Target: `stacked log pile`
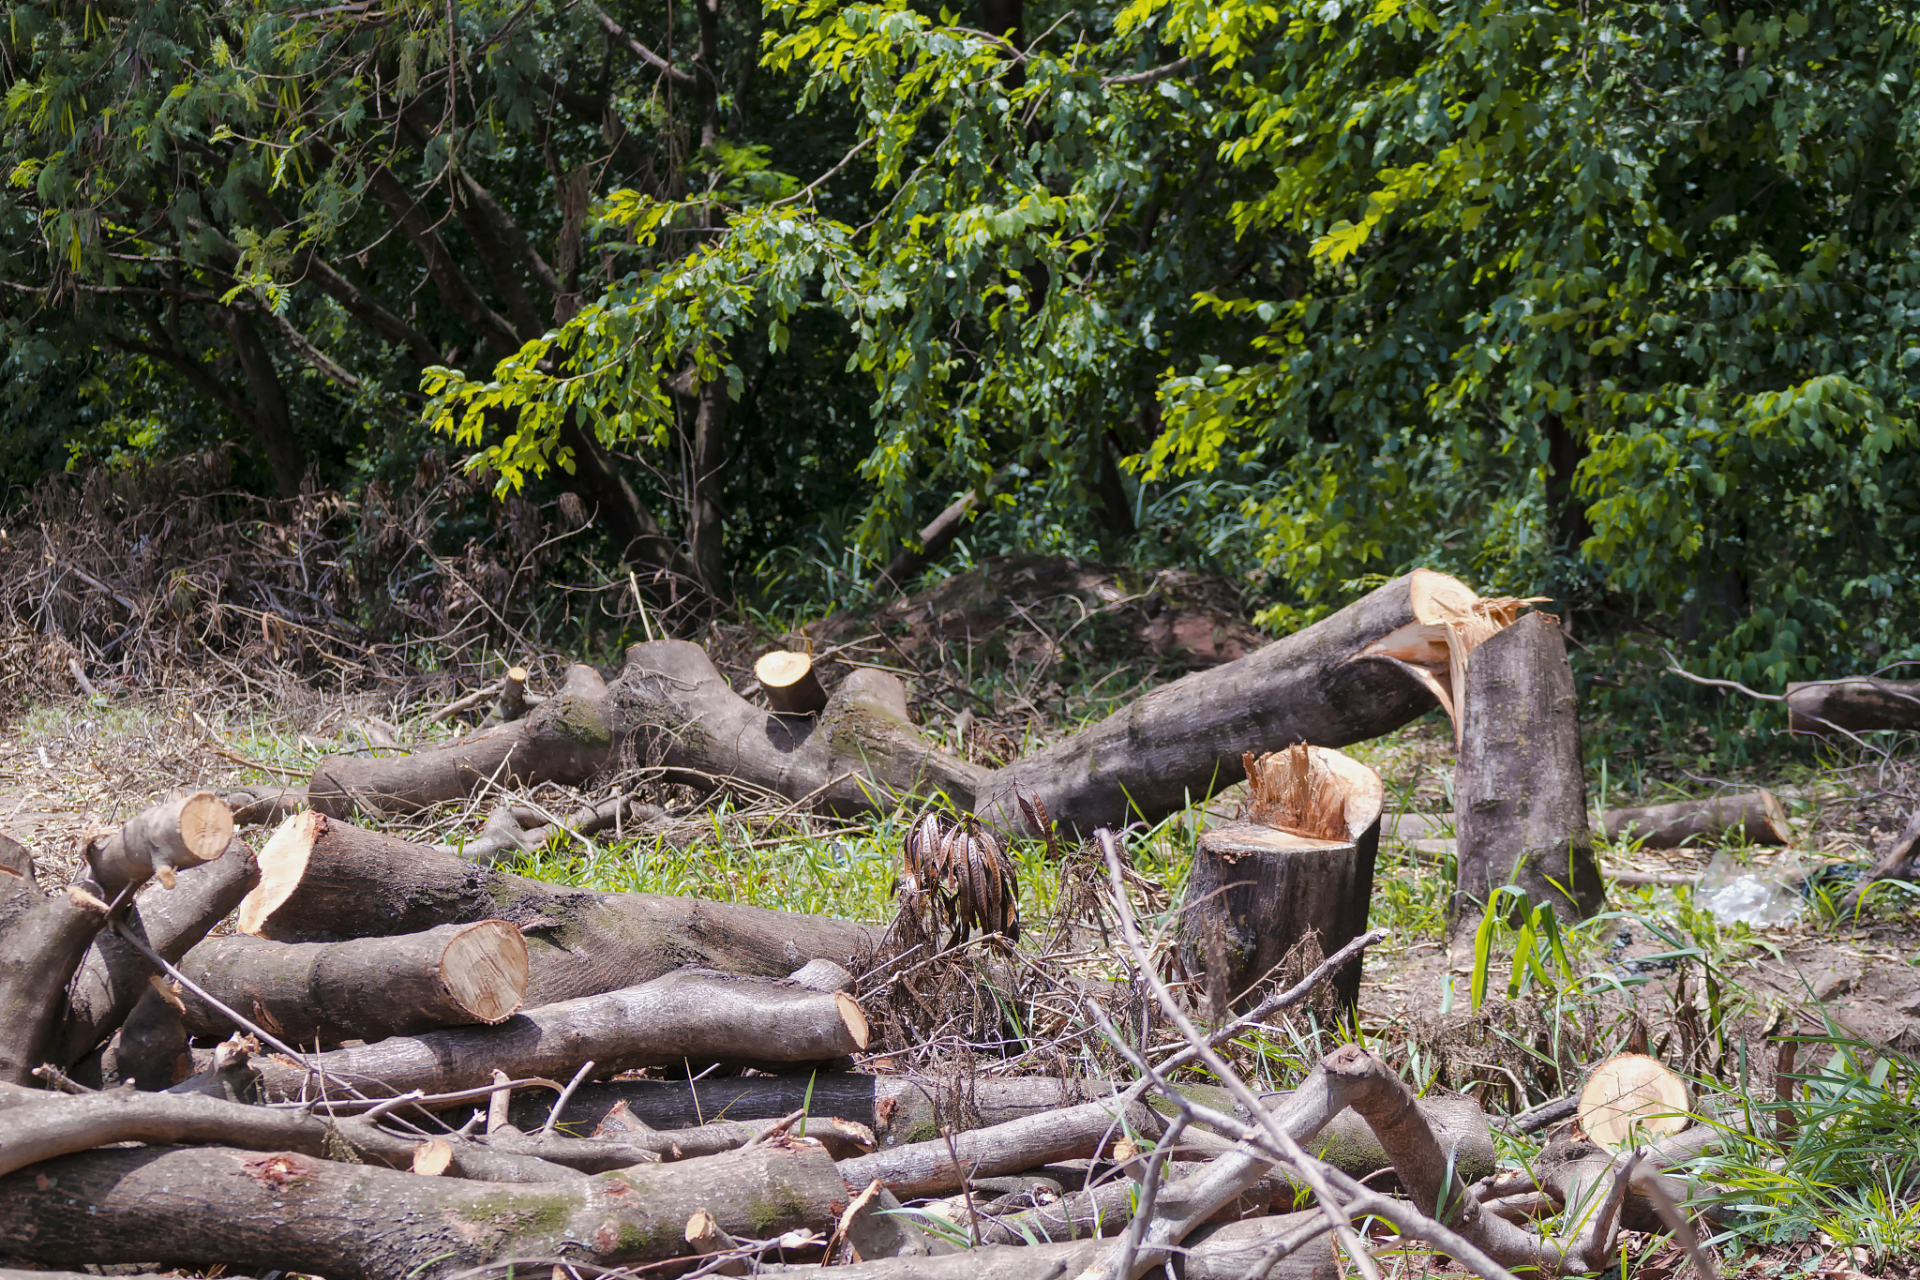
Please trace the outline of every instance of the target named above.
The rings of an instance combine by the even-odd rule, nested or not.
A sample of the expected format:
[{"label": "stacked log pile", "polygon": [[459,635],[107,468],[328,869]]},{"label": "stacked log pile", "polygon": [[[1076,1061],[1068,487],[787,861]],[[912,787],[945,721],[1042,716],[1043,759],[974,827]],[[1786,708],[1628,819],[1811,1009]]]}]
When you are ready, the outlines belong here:
[{"label": "stacked log pile", "polygon": [[[1474,1103],[1444,1093],[1416,1098],[1384,1063],[1357,1044],[1332,1052],[1295,1091],[1259,1097],[1217,1049],[1327,986],[1352,1003],[1364,951],[1384,935],[1365,931],[1384,793],[1377,776],[1333,748],[1392,729],[1438,701],[1462,725],[1462,765],[1484,775],[1483,790],[1521,779],[1533,803],[1476,814],[1463,864],[1495,884],[1541,872],[1538,897],[1569,914],[1598,906],[1559,631],[1422,573],[1236,663],[1181,679],[1074,738],[999,771],[943,753],[908,724],[904,690],[883,672],[843,679],[824,700],[777,662],[781,708],[761,711],[731,691],[697,646],[666,640],[637,646],[611,686],[588,667],[534,702],[522,672],[472,705],[492,702],[497,721],[452,745],[397,759],[329,759],[305,789],[245,798],[249,817],[280,816],[258,851],[235,837],[231,808],[204,792],[169,799],[86,845],[86,871],[72,886],[42,888],[30,853],[0,840],[0,1260],[296,1271],[334,1279],[504,1274],[508,1265],[549,1275],[773,1273],[799,1266],[900,1280],[908,1277],[1072,1275],[1129,1278],[1179,1260],[1186,1276],[1341,1274],[1367,1247],[1350,1224],[1371,1217],[1486,1276],[1604,1267],[1634,1221],[1691,1232],[1672,1207],[1687,1189],[1660,1171],[1698,1152],[1701,1134],[1676,1133],[1633,1155],[1569,1141],[1524,1184],[1496,1173],[1486,1118]],[[893,928],[686,898],[582,890],[355,824],[470,794],[481,780],[584,781],[622,751],[709,786],[737,777],[783,797],[834,811],[940,788],[957,801],[956,821],[930,816],[909,832],[902,850],[902,911]],[[1071,875],[1057,929],[1095,932],[1069,915],[1091,913],[1121,978],[1064,985],[1076,1034],[1100,1036],[1114,1077],[924,1080],[873,1054],[877,1017],[919,966],[967,966],[985,983],[1030,966],[1014,949],[1022,930],[1006,839],[1034,834]],[[1134,921],[1128,866],[1113,826],[1249,775],[1253,802],[1244,822],[1208,833],[1177,946],[1194,981],[1177,993]],[[1529,1213],[1609,1191],[1572,1237],[1542,1235],[1508,1201],[1532,1196]],[[1479,740],[1538,742],[1516,763],[1466,749]]]}]

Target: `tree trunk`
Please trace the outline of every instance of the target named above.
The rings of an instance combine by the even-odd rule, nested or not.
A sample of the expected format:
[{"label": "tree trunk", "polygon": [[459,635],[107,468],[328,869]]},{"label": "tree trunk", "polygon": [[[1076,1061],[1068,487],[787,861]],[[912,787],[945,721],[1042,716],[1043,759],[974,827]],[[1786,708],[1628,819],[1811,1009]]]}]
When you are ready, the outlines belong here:
[{"label": "tree trunk", "polygon": [[306,468],[306,459],[295,434],[283,388],[270,353],[248,313],[234,308],[220,309],[251,396],[252,408],[248,419],[275,478],[281,498],[298,497]]},{"label": "tree trunk", "polygon": [[474,733],[449,744],[395,757],[328,756],[317,765],[307,793],[314,810],[331,817],[347,817],[356,811],[373,814],[408,813],[469,795],[490,781],[511,785],[531,785],[546,781],[579,786],[607,767],[612,743],[605,718],[606,686],[593,667],[577,663],[568,669],[561,693],[544,701],[524,719]]},{"label": "tree trunk", "polygon": [[691,964],[746,975],[781,978],[811,959],[824,957],[859,969],[859,959],[876,951],[883,931],[856,923],[742,905],[656,895],[603,893],[535,881],[472,864],[457,857],[316,815],[297,815],[284,841],[278,834],[261,853],[262,883],[241,907],[239,929],[282,942],[330,941],[421,932],[439,925],[502,918],[527,934],[530,972],[526,1001],[531,1006],[632,986]]},{"label": "tree trunk", "polygon": [[1576,691],[1557,619],[1538,611],[1522,617],[1472,650],[1460,702],[1462,737],[1455,782],[1458,877],[1452,906],[1456,925],[1467,923],[1502,885],[1517,884],[1533,904],[1550,903],[1562,918],[1585,918],[1603,905],[1604,892],[1589,829]]},{"label": "tree trunk", "polygon": [[[690,450],[689,541],[694,570],[702,588],[715,600],[723,601],[729,597],[724,554],[724,509],[723,480],[726,463],[729,398],[723,375],[698,386]],[[704,48],[707,16],[718,0],[695,0],[702,16]]]},{"label": "tree trunk", "polygon": [[866,1047],[867,1027],[857,1004],[845,994],[815,992],[794,985],[701,970],[687,970],[621,990],[533,1008],[496,1026],[447,1029],[309,1056],[305,1065],[276,1057],[260,1062],[263,1095],[275,1101],[311,1097],[323,1077],[330,1092],[341,1081],[379,1098],[417,1089],[434,1094],[486,1085],[496,1068],[514,1077],[568,1077],[587,1059],[606,1075],[643,1067],[727,1062],[786,1067],[837,1060]]},{"label": "tree trunk", "polygon": [[1920,731],[1920,681],[1896,681],[1865,677],[1856,677],[1830,681],[1789,683],[1786,697],[1791,731],[1844,736],[1840,731],[1863,732],[1882,730]]},{"label": "tree trunk", "polygon": [[676,579],[691,578],[691,571],[674,542],[667,537],[654,514],[619,470],[618,461],[590,430],[579,427],[570,414],[561,425],[560,442],[573,453],[575,490],[605,527],[614,550],[638,575],[643,585],[658,591],[657,577],[666,577],[666,597],[675,598],[678,588]]},{"label": "tree trunk", "polygon": [[849,1195],[831,1160],[821,1150],[764,1148],[680,1165],[647,1165],[563,1183],[521,1186],[426,1177],[367,1164],[344,1164],[295,1153],[265,1154],[205,1146],[95,1151],[48,1161],[0,1180],[0,1252],[62,1264],[155,1261],[182,1267],[224,1266],[315,1273],[337,1280],[434,1280],[497,1259],[556,1256],[606,1267],[690,1254],[682,1232],[690,1215],[705,1208],[728,1233],[761,1240],[791,1230],[830,1232]]},{"label": "tree trunk", "polygon": [[[258,866],[252,849],[236,837],[218,859],[180,872],[173,889],[157,883],[144,886],[133,899],[127,925],[162,957],[175,963],[211,929],[229,914],[258,881]],[[83,1059],[113,1033],[148,988],[147,979],[156,972],[149,961],[118,935],[108,932],[96,938],[68,986],[65,1015],[54,1060],[65,1067]]]},{"label": "tree trunk", "polygon": [[77,970],[107,917],[96,905],[84,902],[78,889],[47,897],[37,882],[31,853],[8,837],[0,836],[0,1083],[22,1085],[34,1084],[33,1069],[55,1060],[66,985]]},{"label": "tree trunk", "polygon": [[[1385,792],[1378,776],[1366,766],[1330,749],[1299,746],[1256,759],[1249,753],[1242,768],[1250,780],[1250,821],[1227,824],[1202,833],[1196,849],[1180,924],[1183,954],[1189,973],[1205,974],[1216,1015],[1250,1004],[1295,946],[1313,933],[1321,956],[1330,955],[1366,931]],[[1331,978],[1336,997],[1349,1008],[1357,1004],[1362,973],[1359,956]]]},{"label": "tree trunk", "polygon": [[1107,1099],[1037,1114],[1001,1124],[878,1151],[840,1164],[840,1170],[849,1187],[862,1187],[876,1178],[902,1200],[946,1194],[960,1189],[969,1179],[1015,1173],[1057,1161],[1092,1158],[1105,1154],[1116,1140],[1132,1132],[1156,1140],[1165,1127],[1164,1119],[1142,1102],[1124,1110],[1115,1099]]},{"label": "tree trunk", "polygon": [[[443,1027],[500,1023],[520,1008],[529,977],[526,943],[516,925],[491,919],[473,924],[446,924],[418,934],[327,943],[289,944],[239,934],[204,940],[188,952],[179,966],[185,975],[224,1003],[295,1043],[357,1039],[370,1041]],[[236,1029],[224,1015],[190,992],[184,994],[186,1030],[198,1037],[223,1037]]]},{"label": "tree trunk", "polygon": [[1703,800],[1690,800],[1645,807],[1608,809],[1601,816],[1608,840],[1639,838],[1645,848],[1674,849],[1691,842],[1716,843],[1736,832],[1751,844],[1782,846],[1791,844],[1792,834],[1783,805],[1770,790],[1760,789]]}]

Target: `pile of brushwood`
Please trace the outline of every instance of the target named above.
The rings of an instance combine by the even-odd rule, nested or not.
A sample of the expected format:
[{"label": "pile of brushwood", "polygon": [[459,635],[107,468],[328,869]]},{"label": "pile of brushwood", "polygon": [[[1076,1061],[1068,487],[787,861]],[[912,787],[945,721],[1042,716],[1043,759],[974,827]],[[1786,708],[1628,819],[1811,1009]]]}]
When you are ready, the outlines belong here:
[{"label": "pile of brushwood", "polygon": [[[1507,885],[1570,917],[1600,906],[1569,670],[1554,619],[1419,572],[1245,658],[1175,681],[1074,737],[996,770],[961,761],[912,729],[899,680],[867,667],[825,686],[804,654],[768,655],[755,704],[728,686],[696,645],[664,640],[636,646],[616,681],[583,666],[536,703],[518,672],[465,704],[496,722],[448,745],[401,755],[329,758],[303,789],[176,796],[87,841],[76,881],[45,891],[25,848],[0,842],[0,1257],[52,1265],[130,1263],[291,1271],[335,1278],[749,1274],[830,1265],[857,1277],[1142,1276],[1169,1264],[1186,1277],[1289,1275],[1379,1274],[1358,1221],[1492,1277],[1605,1270],[1624,1230],[1670,1228],[1708,1275],[1689,1216],[1703,1191],[1669,1169],[1704,1152],[1723,1130],[1676,1124],[1671,1100],[1622,1143],[1566,1127],[1526,1173],[1496,1171],[1485,1115],[1467,1098],[1414,1095],[1378,1056],[1353,1043],[1331,1051],[1293,1091],[1256,1095],[1221,1050],[1303,1000],[1356,998],[1384,795],[1378,777],[1336,747],[1392,729],[1439,702],[1456,725],[1460,897],[1474,902]],[[496,858],[533,837],[510,805],[458,853],[382,834],[371,823],[506,784],[585,780],[625,764],[676,786],[756,788],[798,807],[856,813],[941,789],[954,813],[928,813],[902,841],[899,914],[889,928],[691,899],[564,888],[500,871]],[[1125,829],[1245,777],[1247,812],[1203,835],[1173,945],[1143,935]],[[927,1005],[942,983],[972,997],[968,1045],[1032,1064],[1049,1039],[1098,1041],[1104,1076],[906,1070],[914,1043],[950,1034],[959,1000]],[[1043,839],[1063,882],[1046,965],[1023,950],[1009,835]],[[572,817],[578,827],[646,823],[640,807],[618,800]],[[1051,1020],[1008,1036],[998,1002],[1014,990]],[[236,821],[276,824],[257,851],[235,836]],[[1073,955],[1100,957],[1107,977],[1068,972]],[[1558,1234],[1534,1225],[1573,1206]]]}]

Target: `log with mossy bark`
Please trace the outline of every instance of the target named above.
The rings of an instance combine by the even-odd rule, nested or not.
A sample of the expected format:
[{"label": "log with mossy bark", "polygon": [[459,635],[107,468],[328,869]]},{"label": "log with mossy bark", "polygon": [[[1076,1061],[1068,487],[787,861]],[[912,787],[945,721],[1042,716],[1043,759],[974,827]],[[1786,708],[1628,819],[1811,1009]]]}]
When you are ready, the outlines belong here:
[{"label": "log with mossy bark", "polygon": [[283,942],[320,942],[416,933],[442,925],[499,919],[519,927],[527,941],[529,973],[526,1001],[529,1007],[634,985],[690,965],[766,977],[783,977],[817,957],[856,967],[881,944],[881,930],[851,922],[702,899],[583,890],[520,877],[309,811],[289,819],[260,850],[261,884],[242,904],[237,920],[239,931]]},{"label": "log with mossy bark", "polygon": [[495,1026],[450,1028],[309,1055],[298,1061],[278,1056],[260,1062],[262,1095],[272,1100],[311,1098],[346,1085],[376,1099],[409,1092],[443,1093],[485,1085],[497,1069],[513,1077],[566,1078],[590,1059],[605,1076],[636,1068],[724,1062],[768,1068],[791,1068],[837,1061],[867,1047],[868,1028],[857,1002],[843,993],[821,993],[794,984],[700,970],[686,970],[629,988],[528,1009]]},{"label": "log with mossy bark", "polygon": [[267,1153],[220,1147],[156,1147],[94,1151],[43,1162],[0,1179],[0,1255],[66,1265],[161,1261],[169,1266],[251,1268],[323,1275],[332,1280],[435,1280],[496,1260],[547,1256],[609,1267],[687,1256],[684,1223],[703,1208],[731,1235],[761,1240],[790,1231],[830,1232],[849,1195],[830,1158],[816,1146],[787,1149],[775,1146],[678,1165],[646,1165],[562,1182],[516,1185],[427,1177],[366,1163],[350,1164],[287,1151]]},{"label": "log with mossy bark", "polygon": [[733,781],[782,799],[837,813],[888,810],[907,797],[941,795],[1007,829],[1026,828],[1016,797],[1038,797],[1055,820],[1080,831],[1139,818],[1153,821],[1242,779],[1241,753],[1273,751],[1301,742],[1337,747],[1389,733],[1436,705],[1436,682],[1378,646],[1471,609],[1479,597],[1447,575],[1420,570],[1386,584],[1314,625],[1236,660],[1164,685],[1084,731],[1000,769],[988,770],[947,753],[908,722],[903,688],[884,673],[862,668],[846,676],[817,716],[787,715],[753,705],[734,691],[699,646],[669,639],[636,645],[602,698],[586,675],[561,699],[573,712],[545,704],[524,721],[402,757],[330,758],[317,769],[310,789],[315,807],[334,815],[415,809],[470,794],[490,779],[575,782],[626,753],[675,780],[708,789]]}]

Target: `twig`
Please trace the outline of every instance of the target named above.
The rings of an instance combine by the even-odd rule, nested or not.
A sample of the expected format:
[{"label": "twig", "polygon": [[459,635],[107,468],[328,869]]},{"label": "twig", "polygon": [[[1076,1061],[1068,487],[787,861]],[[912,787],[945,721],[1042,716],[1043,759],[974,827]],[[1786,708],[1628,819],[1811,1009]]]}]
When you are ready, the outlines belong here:
[{"label": "twig", "polygon": [[551,1136],[564,1109],[576,1090],[597,1064],[592,1060],[585,1061],[555,1100],[548,1117],[538,1136],[543,1139]]}]

